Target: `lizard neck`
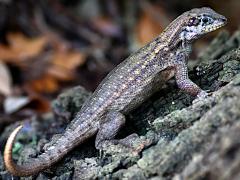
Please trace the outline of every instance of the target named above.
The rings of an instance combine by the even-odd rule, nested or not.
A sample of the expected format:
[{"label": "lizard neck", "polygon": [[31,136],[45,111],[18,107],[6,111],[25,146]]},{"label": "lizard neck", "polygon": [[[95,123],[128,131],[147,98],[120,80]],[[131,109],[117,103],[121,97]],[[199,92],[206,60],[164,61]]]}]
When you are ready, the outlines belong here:
[{"label": "lizard neck", "polygon": [[188,18],[186,14],[184,12],[184,14],[180,16],[176,19],[169,25],[166,28],[160,35],[159,37],[160,41],[164,42],[168,48],[173,49],[178,48],[183,42],[183,38],[182,40],[181,35],[183,31],[186,21],[187,17]]}]

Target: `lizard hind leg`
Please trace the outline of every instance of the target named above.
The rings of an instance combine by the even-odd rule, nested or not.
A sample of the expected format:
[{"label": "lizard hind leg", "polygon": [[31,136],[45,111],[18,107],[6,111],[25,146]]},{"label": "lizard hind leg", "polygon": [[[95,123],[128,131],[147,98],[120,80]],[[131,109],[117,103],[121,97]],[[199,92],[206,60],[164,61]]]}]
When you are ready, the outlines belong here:
[{"label": "lizard hind leg", "polygon": [[95,146],[97,149],[102,150],[106,149],[110,145],[115,145],[119,144],[129,148],[133,148],[131,146],[131,141],[136,138],[138,138],[137,134],[133,134],[123,139],[119,139],[119,140],[114,139],[120,129],[125,123],[125,117],[122,113],[115,111],[109,111],[102,120],[102,122],[100,125],[99,130],[96,137]]},{"label": "lizard hind leg", "polygon": [[96,137],[95,143],[95,147],[98,149],[103,149],[106,145],[110,143],[114,144],[117,143],[117,140],[113,140],[115,136],[116,136],[118,132],[125,123],[125,117],[122,113],[115,111],[110,111],[109,113],[108,111],[102,120]]}]

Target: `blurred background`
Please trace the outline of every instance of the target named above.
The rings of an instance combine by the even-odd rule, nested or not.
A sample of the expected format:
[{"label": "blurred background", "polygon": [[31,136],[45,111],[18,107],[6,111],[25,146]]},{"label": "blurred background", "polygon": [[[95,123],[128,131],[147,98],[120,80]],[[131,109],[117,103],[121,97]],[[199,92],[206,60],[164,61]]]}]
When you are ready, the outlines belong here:
[{"label": "blurred background", "polygon": [[[78,85],[81,85],[88,90],[93,91],[105,75],[131,53],[135,51],[158,35],[170,22],[183,12],[196,7],[208,6],[227,17],[229,22],[225,29],[231,33],[237,29],[240,23],[239,14],[240,4],[240,0],[220,0],[216,1],[210,0],[157,0],[153,1],[143,0],[141,1],[133,0],[43,0],[0,0],[0,126],[4,126],[14,121],[39,113],[50,111],[50,105],[52,100],[64,89]],[[195,44],[192,59],[196,57],[217,34],[224,29],[221,29],[208,35],[200,40]]]}]

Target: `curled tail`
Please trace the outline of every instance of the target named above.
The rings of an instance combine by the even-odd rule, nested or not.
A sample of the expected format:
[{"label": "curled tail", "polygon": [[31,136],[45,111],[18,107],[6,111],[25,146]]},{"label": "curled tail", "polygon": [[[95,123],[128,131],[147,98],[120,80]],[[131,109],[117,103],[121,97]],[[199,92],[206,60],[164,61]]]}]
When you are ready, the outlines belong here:
[{"label": "curled tail", "polygon": [[12,148],[16,137],[18,133],[22,128],[24,126],[20,125],[11,133],[7,141],[4,152],[4,160],[6,168],[10,173],[16,176],[28,176],[36,174],[45,169],[51,166],[58,161],[63,158],[64,154],[65,155],[77,145],[84,141],[85,139],[96,132],[96,130],[89,130],[89,131],[79,135],[75,137],[74,133],[67,130],[57,142],[53,145],[48,148],[45,152],[41,154],[36,158],[31,158],[29,162],[27,162],[22,165],[18,165],[13,161],[12,156]]},{"label": "curled tail", "polygon": [[16,176],[29,176],[35,174],[36,174],[42,170],[45,169],[55,162],[61,158],[62,157],[54,157],[48,153],[44,153],[39,156],[35,159],[31,159],[31,161],[30,163],[26,163],[23,165],[22,166],[18,165],[13,161],[12,156],[12,148],[16,137],[18,133],[22,128],[24,126],[20,125],[11,133],[7,141],[4,152],[4,160],[6,168],[10,173]]}]

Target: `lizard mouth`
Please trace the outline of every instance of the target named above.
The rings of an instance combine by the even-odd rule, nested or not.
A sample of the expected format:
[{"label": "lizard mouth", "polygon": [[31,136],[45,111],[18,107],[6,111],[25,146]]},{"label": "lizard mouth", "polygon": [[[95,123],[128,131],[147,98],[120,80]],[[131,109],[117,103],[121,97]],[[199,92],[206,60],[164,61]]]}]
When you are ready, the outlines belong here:
[{"label": "lizard mouth", "polygon": [[204,28],[204,33],[206,33],[214,31],[226,25],[227,21],[226,23],[226,19],[225,21],[221,21],[214,25],[206,26],[208,27]]}]

